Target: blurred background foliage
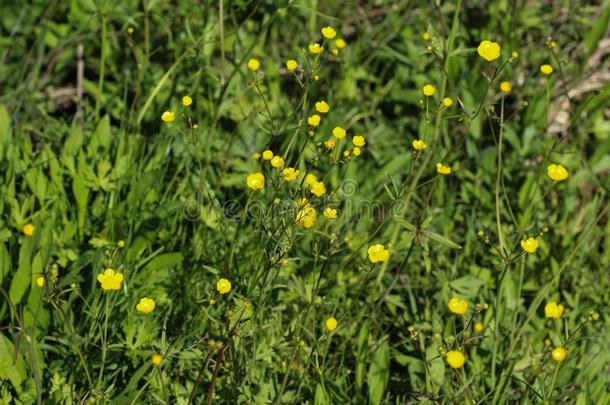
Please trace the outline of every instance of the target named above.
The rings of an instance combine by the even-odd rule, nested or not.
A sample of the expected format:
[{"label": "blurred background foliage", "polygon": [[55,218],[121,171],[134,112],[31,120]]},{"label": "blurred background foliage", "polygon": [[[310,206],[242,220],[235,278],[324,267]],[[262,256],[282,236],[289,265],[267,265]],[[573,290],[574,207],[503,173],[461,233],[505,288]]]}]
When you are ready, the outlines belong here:
[{"label": "blurred background foliage", "polygon": [[[487,326],[501,312],[499,330],[488,329],[469,351],[467,388],[480,403],[491,402],[497,392],[506,401],[536,400],[538,376],[548,376],[544,339],[556,336],[533,304],[537,293],[548,285],[546,297],[566,303],[565,329],[574,331],[591,310],[602,314],[600,322],[586,325],[569,347],[569,357],[557,376],[555,401],[602,403],[608,400],[610,226],[607,213],[610,164],[609,9],[607,1],[302,1],[4,0],[0,8],[0,280],[4,293],[0,305],[0,393],[5,403],[64,403],[111,400],[115,403],[187,403],[190,394],[203,398],[218,364],[217,403],[350,403],[464,402],[464,382],[446,370],[438,349],[456,330],[445,304],[453,294],[493,307],[476,317]],[[249,156],[268,148],[280,153],[287,149],[298,124],[303,89],[283,66],[289,57],[304,62],[302,49],[320,38],[319,27],[333,25],[348,44],[339,54],[327,56],[305,102],[327,99],[332,109],[316,131],[319,144],[337,124],[367,137],[364,154],[346,166],[321,159],[318,147],[306,148],[304,171],[313,168],[337,194],[339,210],[373,201],[381,208],[372,215],[343,215],[335,225],[317,225],[315,232],[294,230],[280,242],[272,229],[288,219],[241,215],[248,198],[244,178],[259,166]],[[500,95],[496,84],[486,89],[495,68],[477,56],[475,48],[483,38],[500,42],[503,61],[518,53],[497,79],[511,81],[513,91],[504,98],[505,117],[501,216],[509,250],[518,253],[520,239],[541,233],[541,248],[535,256],[521,257],[512,264],[500,289],[501,264],[496,252],[495,186]],[[442,113],[437,145],[430,145],[430,168],[415,160],[409,143],[435,124],[435,109],[427,125],[420,87],[429,82],[454,99],[454,108]],[[99,337],[104,301],[95,277],[107,266],[119,266],[126,274],[126,290],[111,296],[110,344],[103,382],[96,383],[100,360]],[[368,242],[392,242],[393,258],[368,280],[365,250]],[[566,165],[571,177],[559,186],[552,186],[544,174],[547,159]],[[274,126],[245,66],[250,57],[261,59],[263,78],[260,83]],[[159,309],[145,319],[134,313],[135,298],[153,295]],[[491,351],[499,339],[498,374],[510,375],[500,387],[490,380]],[[220,299],[214,291],[217,278],[227,275],[235,285],[231,296]],[[431,166],[443,157],[455,173],[438,181]],[[334,313],[341,325],[330,339],[323,330],[323,320]],[[37,275],[50,275],[55,264],[58,280],[43,289],[34,287]],[[418,186],[399,198],[395,189],[419,172]],[[397,199],[407,202],[400,222],[389,217],[389,209]],[[159,119],[164,110],[178,111],[178,121],[169,127]],[[164,352],[164,364],[152,374],[149,356]],[[21,225],[32,222],[38,230],[32,239],[21,236]],[[214,202],[239,204],[237,215],[229,216]],[[546,62],[557,68],[548,81],[537,69]],[[205,358],[212,364],[202,372],[199,392],[193,388]],[[188,113],[179,103],[184,94],[195,101]],[[257,198],[270,206],[275,196],[269,191]],[[293,147],[286,160],[296,162],[300,149]],[[479,115],[473,114],[484,96],[487,102]],[[354,181],[355,189],[345,190],[345,178]],[[193,133],[184,117],[200,127]],[[408,326],[421,333],[414,339]],[[236,322],[235,314],[250,314]]]}]

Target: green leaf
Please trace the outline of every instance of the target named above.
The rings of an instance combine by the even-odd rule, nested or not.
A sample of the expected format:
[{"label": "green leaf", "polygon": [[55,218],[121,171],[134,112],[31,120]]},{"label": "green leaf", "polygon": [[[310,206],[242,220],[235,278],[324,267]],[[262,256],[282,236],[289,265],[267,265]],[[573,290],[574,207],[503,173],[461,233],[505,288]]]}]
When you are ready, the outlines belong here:
[{"label": "green leaf", "polygon": [[35,243],[33,237],[29,237],[24,239],[20,249],[18,268],[12,280],[9,292],[9,296],[12,303],[16,306],[20,303],[31,282],[31,259]]},{"label": "green leaf", "polygon": [[11,341],[7,337],[0,333],[0,379],[9,380],[17,392],[21,392],[21,383],[27,378],[25,363],[20,353],[14,353],[14,347]]},{"label": "green leaf", "polygon": [[375,353],[367,376],[367,382],[369,389],[369,399],[371,404],[376,405],[380,404],[386,389],[389,379],[390,352],[387,340],[385,340],[379,347]]},{"label": "green leaf", "polygon": [[361,388],[363,384],[365,369],[367,362],[368,337],[369,333],[369,325],[366,321],[360,330],[358,337],[358,344],[356,362],[356,383],[358,388]]},{"label": "green leaf", "polygon": [[0,144],[7,142],[11,139],[11,119],[4,105],[0,104]]},{"label": "green leaf", "polygon": [[178,265],[182,263],[183,259],[183,254],[178,252],[173,253],[168,253],[158,256],[153,259],[144,267],[143,272],[152,272],[173,267]]},{"label": "green leaf", "polygon": [[430,239],[434,240],[451,248],[457,249],[461,249],[461,246],[447,238],[439,234],[425,230],[422,230],[421,233],[422,233],[427,237]]},{"label": "green leaf", "polygon": [[593,26],[585,36],[584,41],[589,55],[591,55],[596,49],[599,42],[606,32],[610,21],[610,8],[606,5],[602,11],[596,22]]}]

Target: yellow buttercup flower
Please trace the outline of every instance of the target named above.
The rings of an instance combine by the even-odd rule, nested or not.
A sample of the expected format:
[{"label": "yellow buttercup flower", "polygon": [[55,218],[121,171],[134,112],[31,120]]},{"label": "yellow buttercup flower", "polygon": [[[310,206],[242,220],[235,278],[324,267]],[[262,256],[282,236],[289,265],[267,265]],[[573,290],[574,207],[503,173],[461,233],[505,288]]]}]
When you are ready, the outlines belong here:
[{"label": "yellow buttercup flower", "polygon": [[321,32],[324,37],[328,39],[332,39],[336,36],[336,32],[332,27],[328,26],[321,28]]},{"label": "yellow buttercup flower", "polygon": [[317,182],[317,178],[314,174],[310,173],[308,173],[305,177],[305,183],[311,186],[312,185]]},{"label": "yellow buttercup flower", "polygon": [[533,237],[528,237],[530,238],[521,241],[520,244],[524,251],[531,254],[537,252],[535,251],[539,248],[539,244],[538,240]]},{"label": "yellow buttercup flower", "polygon": [[330,108],[327,102],[325,101],[320,101],[315,103],[315,108],[317,112],[322,113],[326,113],[328,112]]},{"label": "yellow buttercup flower", "polygon": [[427,32],[423,32],[422,35],[422,39],[425,41],[429,41],[430,39],[430,34]]},{"label": "yellow buttercup flower", "polygon": [[289,71],[293,71],[297,69],[298,65],[298,63],[296,60],[292,59],[291,59],[286,62],[286,66]]},{"label": "yellow buttercup flower", "polygon": [[553,73],[554,70],[552,66],[547,64],[544,64],[540,66],[540,72],[545,75],[549,75]]},{"label": "yellow buttercup flower", "polygon": [[480,333],[483,332],[484,328],[484,327],[483,323],[479,322],[476,322],[474,325],[474,329],[476,333]]},{"label": "yellow buttercup flower", "polygon": [[320,197],[325,194],[326,190],[324,183],[320,181],[316,181],[311,185],[310,190],[311,193],[319,197]]},{"label": "yellow buttercup flower", "polygon": [[30,223],[23,225],[21,229],[24,235],[29,237],[34,235],[36,229],[34,225]]},{"label": "yellow buttercup flower", "polygon": [[343,156],[346,158],[350,156],[351,152],[349,150],[345,150],[343,153]]},{"label": "yellow buttercup flower", "polygon": [[300,173],[299,170],[295,169],[296,168],[288,167],[290,168],[285,168],[282,173],[286,181],[290,182],[296,179]]},{"label": "yellow buttercup flower", "polygon": [[270,162],[273,167],[277,168],[281,168],[284,164],[284,160],[282,157],[278,156],[274,156],[271,160]]},{"label": "yellow buttercup flower", "polygon": [[557,347],[552,351],[551,355],[554,360],[559,363],[564,361],[567,356],[567,351],[562,347]]},{"label": "yellow buttercup flower", "polygon": [[108,268],[102,273],[97,275],[97,280],[101,285],[102,289],[106,291],[111,290],[119,290],[121,286],[122,282],[124,278],[123,274],[119,272],[115,272],[115,269]]},{"label": "yellow buttercup flower", "polygon": [[561,317],[564,311],[564,307],[562,305],[558,304],[554,301],[551,301],[545,305],[545,317],[557,319]]},{"label": "yellow buttercup flower", "polygon": [[325,49],[318,43],[314,43],[309,45],[309,51],[313,54],[320,54]]},{"label": "yellow buttercup flower", "polygon": [[487,40],[483,40],[479,45],[477,49],[478,54],[484,59],[489,62],[493,61],[499,58],[501,51],[500,45],[498,43]]},{"label": "yellow buttercup flower", "polygon": [[346,44],[346,41],[344,39],[340,38],[339,38],[335,40],[335,47],[339,49],[341,49],[345,48]]},{"label": "yellow buttercup flower", "polygon": [[45,285],[45,278],[41,276],[36,279],[36,285],[41,288]]},{"label": "yellow buttercup flower", "polygon": [[452,106],[453,104],[453,100],[449,97],[445,97],[444,99],[443,97],[442,103],[444,106],[448,108]]},{"label": "yellow buttercup flower", "polygon": [[430,97],[434,95],[436,90],[435,88],[436,87],[431,84],[427,84],[422,87],[422,91],[423,93],[426,97]]},{"label": "yellow buttercup flower", "polygon": [[436,164],[436,169],[439,174],[447,175],[451,174],[452,170],[451,167],[447,166],[445,166],[441,163],[440,162]]},{"label": "yellow buttercup flower", "polygon": [[156,353],[151,356],[151,361],[152,365],[156,367],[160,365],[161,364],[163,360],[163,356],[160,354],[159,354]]},{"label": "yellow buttercup flower", "polygon": [[346,130],[341,127],[335,127],[332,131],[333,137],[334,135],[337,139],[341,139],[345,138],[346,134]]},{"label": "yellow buttercup flower", "polygon": [[219,293],[223,295],[229,293],[231,290],[231,283],[228,279],[222,278],[220,279],[219,279],[216,285],[216,288]]},{"label": "yellow buttercup flower", "polygon": [[336,144],[335,140],[331,139],[330,139],[326,141],[325,140],[324,144],[327,149],[331,150],[335,148]]},{"label": "yellow buttercup flower", "polygon": [[264,152],[263,150],[262,156],[264,160],[270,160],[272,159],[274,155],[272,151],[270,150],[265,150]]},{"label": "yellow buttercup flower", "polygon": [[413,148],[418,151],[423,151],[427,146],[424,141],[417,139],[419,140],[414,140],[412,143]]},{"label": "yellow buttercup flower", "polygon": [[352,138],[352,142],[355,146],[359,147],[363,147],[366,143],[364,136],[358,135],[357,135]]},{"label": "yellow buttercup flower", "polygon": [[505,93],[509,93],[512,89],[512,87],[511,83],[507,81],[504,81],[500,83],[500,90]]},{"label": "yellow buttercup flower", "polygon": [[453,350],[446,353],[446,360],[450,367],[457,369],[462,368],[465,363],[465,357],[464,355],[461,351]]},{"label": "yellow buttercup flower", "polygon": [[367,251],[368,257],[371,263],[385,262],[389,259],[390,251],[385,248],[383,244],[374,244],[369,247]]},{"label": "yellow buttercup flower", "polygon": [[359,147],[354,147],[352,151],[352,154],[355,156],[360,156],[362,152],[361,148]]},{"label": "yellow buttercup flower", "polygon": [[182,98],[182,105],[186,107],[190,106],[192,103],[193,102],[191,97],[187,95]]},{"label": "yellow buttercup flower", "polygon": [[569,175],[567,169],[563,166],[560,164],[550,164],[547,168],[547,173],[550,178],[555,181],[562,181],[567,179]]},{"label": "yellow buttercup flower", "polygon": [[459,298],[454,297],[449,300],[448,304],[448,308],[452,313],[460,315],[464,315],[467,311],[468,307],[468,303],[464,300]]},{"label": "yellow buttercup flower", "polygon": [[261,154],[257,152],[253,153],[251,157],[253,160],[257,160],[261,158]]},{"label": "yellow buttercup flower", "polygon": [[327,330],[332,332],[333,331],[335,330],[338,324],[338,321],[333,317],[331,317],[327,319],[325,323]]},{"label": "yellow buttercup flower", "polygon": [[172,123],[175,119],[175,113],[170,111],[165,111],[162,115],[161,117],[162,121],[166,122],[167,123]]},{"label": "yellow buttercup flower", "polygon": [[259,69],[260,67],[260,61],[254,58],[253,58],[249,60],[247,64],[248,68],[252,71],[255,71]]},{"label": "yellow buttercup flower", "polygon": [[248,176],[246,181],[249,188],[253,190],[259,190],[263,188],[264,188],[265,182],[265,178],[263,174],[259,172],[255,173],[253,173]]},{"label": "yellow buttercup flower", "polygon": [[314,226],[317,219],[317,213],[316,209],[309,204],[306,199],[302,199],[299,205],[302,206],[301,207],[297,214],[296,219],[297,222],[300,226],[308,229]]},{"label": "yellow buttercup flower", "polygon": [[337,217],[337,210],[329,207],[326,207],[323,213],[326,218],[329,219],[336,219]]},{"label": "yellow buttercup flower", "polygon": [[309,116],[307,121],[310,126],[319,126],[321,119],[321,118],[319,115],[315,114],[311,116]]},{"label": "yellow buttercup flower", "polygon": [[147,314],[151,312],[155,309],[156,305],[154,300],[146,297],[142,298],[141,298],[136,306],[136,310],[144,314]]}]

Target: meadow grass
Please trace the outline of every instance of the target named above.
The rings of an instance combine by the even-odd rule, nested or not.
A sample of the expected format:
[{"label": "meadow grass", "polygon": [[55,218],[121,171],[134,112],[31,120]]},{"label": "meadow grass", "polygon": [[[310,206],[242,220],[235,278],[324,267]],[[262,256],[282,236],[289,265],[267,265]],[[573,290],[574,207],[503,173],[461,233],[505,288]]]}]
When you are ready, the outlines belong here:
[{"label": "meadow grass", "polygon": [[609,1],[456,0],[452,1],[251,1],[59,0],[20,2],[8,0],[0,7],[0,403],[233,404],[468,404],[610,404],[610,231],[608,194],[610,166]]}]

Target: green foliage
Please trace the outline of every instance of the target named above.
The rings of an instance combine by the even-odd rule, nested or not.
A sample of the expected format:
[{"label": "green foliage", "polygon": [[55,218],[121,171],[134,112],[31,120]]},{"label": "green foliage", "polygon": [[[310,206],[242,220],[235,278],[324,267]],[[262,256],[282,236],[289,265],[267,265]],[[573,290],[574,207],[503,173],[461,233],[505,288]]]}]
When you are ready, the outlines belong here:
[{"label": "green foliage", "polygon": [[[0,18],[0,403],[309,403],[608,403],[610,223],[608,219],[610,158],[608,3],[550,2],[543,7],[520,1],[389,2],[248,1],[65,0],[2,3]],[[291,184],[268,161],[251,157],[268,149],[301,173]],[[488,63],[476,54],[482,39],[500,42],[500,59]],[[103,291],[97,277],[109,268],[124,275],[119,290]],[[301,198],[307,198],[318,215],[311,229],[298,225]],[[389,260],[372,264],[366,250],[377,243],[390,250]],[[320,28],[332,25],[348,45],[334,52],[335,41],[321,37]],[[306,124],[320,99],[331,105],[316,128]],[[466,353],[465,367],[452,370],[444,357],[450,349]],[[546,175],[549,163],[563,164],[570,176],[556,183]],[[324,196],[314,196],[303,177],[312,172],[326,187]],[[465,316],[451,314],[446,306],[452,296],[470,304]],[[560,319],[545,318],[544,305],[553,300],[566,307]],[[266,178],[263,190],[248,189],[246,177],[260,171]],[[331,151],[324,146],[337,125],[348,130]],[[541,244],[534,254],[525,254],[519,242],[533,235]],[[146,315],[135,309],[142,297],[153,298],[156,308]],[[557,345],[567,348],[566,360],[556,364],[549,355]],[[367,140],[356,157],[352,138],[361,133]],[[318,58],[307,50],[317,40],[326,48]],[[232,291],[220,295],[216,282],[229,279]],[[428,148],[417,153],[410,144],[415,138],[424,140]],[[436,173],[436,162],[452,167],[450,176]],[[422,97],[424,84],[435,85],[435,96]],[[246,67],[250,57],[262,62],[256,73]],[[160,120],[165,110],[177,114],[172,124]],[[337,220],[324,217],[324,208],[338,209]],[[543,77],[538,67],[552,64],[554,73]],[[499,91],[500,81],[512,83],[509,94]],[[339,322],[332,332],[324,323],[332,316]],[[286,60],[297,59],[300,68],[290,72]],[[185,94],[193,98],[191,107],[180,104]],[[452,107],[441,107],[444,96],[453,99]],[[35,226],[32,236],[25,233],[27,223]]]}]

